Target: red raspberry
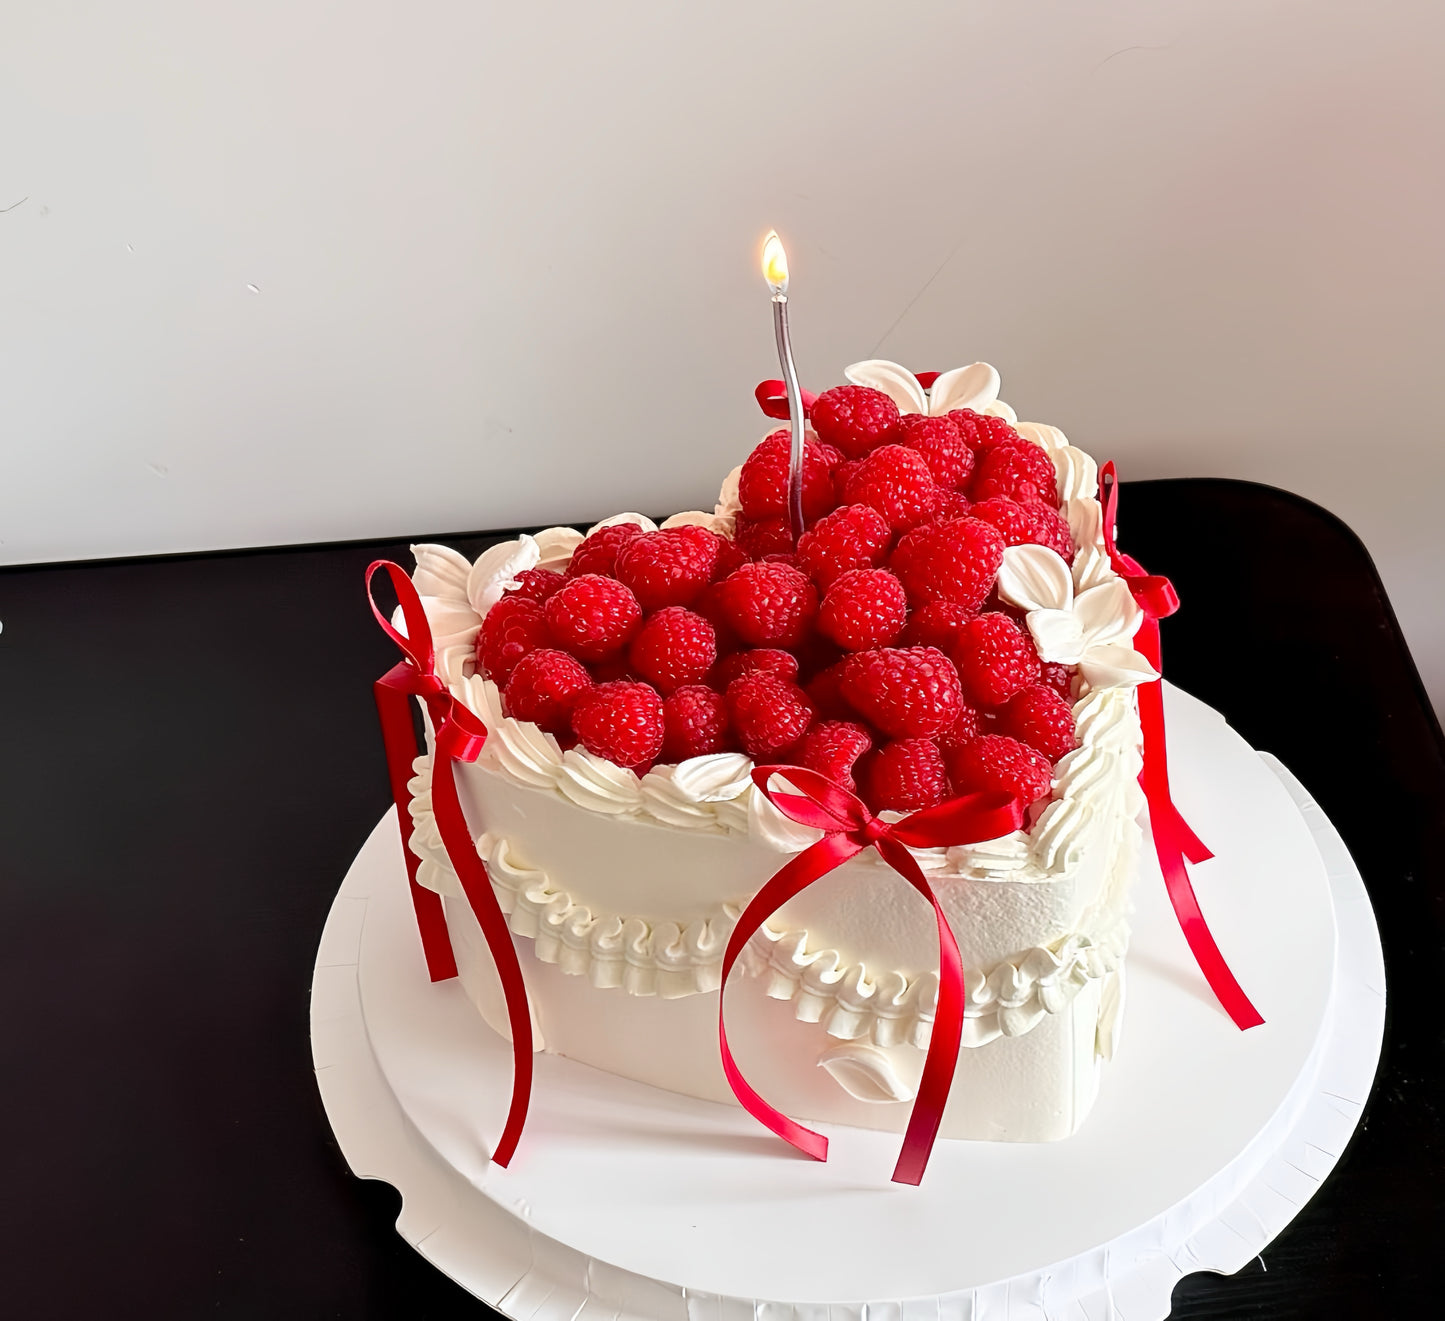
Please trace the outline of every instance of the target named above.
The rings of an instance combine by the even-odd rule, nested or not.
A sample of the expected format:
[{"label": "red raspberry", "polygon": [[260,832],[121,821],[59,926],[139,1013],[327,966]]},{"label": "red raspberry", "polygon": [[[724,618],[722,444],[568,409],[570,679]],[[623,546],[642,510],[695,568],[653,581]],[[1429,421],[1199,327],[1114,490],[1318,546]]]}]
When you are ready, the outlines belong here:
[{"label": "red raspberry", "polygon": [[863,459],[847,459],[833,470],[833,478],[835,501],[838,505],[847,505],[846,493],[849,482],[862,467]]},{"label": "red raspberry", "polygon": [[672,763],[724,751],[728,744],[728,723],[725,702],[722,695],[703,685],[689,685],[677,689],[665,698],[663,704],[665,731],[662,753],[663,760]]},{"label": "red raspberry", "polygon": [[1055,691],[1066,701],[1070,701],[1072,694],[1072,682],[1074,675],[1074,667],[1058,663],[1043,662],[1041,666],[1041,682]]},{"label": "red raspberry", "polygon": [[[743,514],[750,519],[788,518],[789,480],[791,456],[791,433],[788,428],[773,432],[760,442],[742,466],[739,482],[738,495]],[[804,445],[802,498],[805,522],[812,522],[835,505],[828,453],[816,441],[805,438]]]},{"label": "red raspberry", "polygon": [[1022,504],[1006,497],[996,496],[973,505],[973,516],[988,522],[999,530],[1007,546],[1038,544],[1052,549],[1069,563],[1074,559],[1075,549],[1068,524],[1055,510],[1037,502]]},{"label": "red raspberry", "polygon": [[932,417],[919,414],[907,414],[901,418],[897,443],[917,451],[923,456],[934,480],[941,488],[952,489],[961,487],[972,472],[975,462],[973,453],[960,434],[957,426],[949,417]]},{"label": "red raspberry", "polygon": [[587,536],[574,550],[566,570],[566,576],[571,578],[587,574],[613,575],[617,553],[623,545],[642,534],[642,529],[632,523],[622,523],[601,528]]},{"label": "red raspberry", "polygon": [[662,749],[664,734],[664,710],[662,698],[647,684],[622,680],[601,684],[584,694],[573,709],[572,728],[586,750],[619,766],[637,768],[655,761]]},{"label": "red raspberry", "polygon": [[799,566],[825,591],[839,575],[850,570],[875,567],[882,562],[891,540],[891,530],[882,515],[870,506],[861,504],[841,507],[824,516],[798,540],[797,551]]},{"label": "red raspberry", "polygon": [[725,692],[732,682],[746,674],[758,671],[768,672],[788,681],[796,681],[799,670],[798,660],[792,653],[778,649],[753,649],[736,652],[717,663],[708,674],[707,683],[719,692]]},{"label": "red raspberry", "polygon": [[924,456],[902,445],[890,444],[873,451],[847,481],[845,491],[847,504],[867,504],[880,512],[893,528],[910,528],[922,523],[932,514],[937,502],[936,487]]},{"label": "red raspberry", "polygon": [[948,727],[957,719],[962,703],[959,677],[951,661],[935,647],[883,648],[854,654],[842,663],[841,693],[855,709],[879,729],[896,738],[932,737]]},{"label": "red raspberry", "polygon": [[776,553],[790,553],[795,549],[789,521],[786,517],[777,517],[758,520],[752,520],[741,514],[735,518],[734,542],[750,559],[760,559],[766,555]]},{"label": "red raspberry", "polygon": [[817,397],[810,411],[810,420],[821,440],[836,447],[849,458],[857,458],[893,440],[900,421],[899,411],[894,401],[881,391],[859,385],[843,385],[825,391]]},{"label": "red raspberry", "polygon": [[912,602],[920,606],[936,600],[948,600],[972,609],[982,604],[992,587],[1002,561],[1004,543],[996,528],[980,520],[964,517],[925,526],[903,536],[889,563],[904,585]]},{"label": "red raspberry", "polygon": [[995,445],[982,455],[972,483],[971,496],[977,502],[1001,495],[1023,503],[1035,501],[1057,508],[1059,504],[1056,473],[1052,460],[1041,447],[1021,439]]},{"label": "red raspberry", "polygon": [[514,719],[533,722],[543,729],[555,734],[569,732],[571,712],[576,703],[592,686],[592,678],[580,662],[564,652],[550,648],[539,648],[526,654],[515,666],[504,690],[505,710]]},{"label": "red raspberry", "polygon": [[1013,620],[1001,613],[989,612],[971,620],[961,628],[951,651],[967,700],[981,707],[999,707],[1017,692],[1040,681],[1040,661],[1031,641]]},{"label": "red raspberry", "polygon": [[843,661],[815,674],[806,684],[806,693],[822,719],[852,721],[857,714],[842,693]]},{"label": "red raspberry", "polygon": [[971,512],[971,503],[962,491],[940,489],[934,515],[934,521],[938,521],[965,516]]},{"label": "red raspberry", "polygon": [[816,614],[817,592],[810,580],[795,568],[778,563],[754,563],[742,566],[719,586],[719,603],[725,620],[740,639],[755,647],[793,647],[802,639]]},{"label": "red raspberry", "polygon": [[948,654],[961,627],[976,615],[974,610],[951,601],[939,600],[922,606],[910,615],[899,639],[899,646],[932,646]]},{"label": "red raspberry", "polygon": [[630,639],[642,617],[641,609],[631,590],[613,579],[595,574],[588,574],[572,579],[543,606],[547,624],[557,645],[583,660],[598,660],[621,649]]},{"label": "red raspberry", "polygon": [[869,758],[863,770],[866,798],[874,811],[892,810],[913,811],[936,805],[948,796],[948,782],[943,755],[935,741],[925,738],[891,740]]},{"label": "red raspberry", "polygon": [[595,683],[599,684],[621,680],[636,682],[639,678],[632,669],[626,649],[608,655],[601,659],[588,662],[588,669]]},{"label": "red raspberry", "polygon": [[1056,762],[1075,748],[1077,742],[1075,722],[1069,704],[1051,688],[1038,683],[1023,689],[1014,695],[1001,710],[998,727],[1001,733],[1011,736],[1040,752],[1052,762]]},{"label": "red raspberry", "polygon": [[646,618],[631,641],[628,654],[631,666],[637,675],[665,694],[685,685],[699,683],[715,662],[717,653],[716,636],[711,624],[701,616],[683,607],[674,606],[662,609]]},{"label": "red raspberry", "polygon": [[506,589],[505,595],[525,597],[543,604],[563,585],[565,578],[560,574],[550,570],[536,569],[521,570],[515,577],[515,585]]},{"label": "red raspberry", "polygon": [[977,792],[1001,792],[1016,795],[1027,805],[1047,795],[1052,787],[1052,770],[1048,761],[1042,754],[1013,738],[1000,735],[984,735],[963,746],[947,750],[945,758],[953,792],[958,795]]},{"label": "red raspberry", "polygon": [[477,636],[476,655],[478,666],[499,685],[505,685],[518,662],[528,653],[540,647],[552,647],[554,643],[546,619],[544,605],[525,596],[504,594],[487,612]]},{"label": "red raspberry", "polygon": [[719,536],[719,548],[712,575],[714,582],[719,582],[744,563],[748,562],[751,556],[737,541]]},{"label": "red raspberry", "polygon": [[937,740],[940,746],[946,753],[948,749],[963,746],[977,738],[991,726],[985,717],[975,708],[965,703],[962,707],[958,718],[951,726],[940,733]]},{"label": "red raspberry", "polygon": [[688,530],[677,528],[643,534],[628,541],[617,551],[614,573],[617,579],[631,590],[644,611],[690,604],[709,582],[718,556],[718,539],[704,529]]},{"label": "red raspberry", "polygon": [[763,671],[755,671],[736,680],[729,686],[725,698],[732,725],[745,751],[755,759],[774,756],[798,741],[806,731],[813,719],[813,709],[803,691],[794,684]]},{"label": "red raspberry", "polygon": [[1073,562],[1076,552],[1072,531],[1063,516],[1054,509],[1043,503],[1024,506],[1032,515],[1034,523],[1032,540],[1037,544],[1053,549],[1069,564]]},{"label": "red raspberry", "polygon": [[975,452],[976,458],[981,458],[983,452],[998,444],[1021,440],[1019,433],[1003,418],[978,413],[971,409],[952,410],[947,416],[954,421],[963,439]]},{"label": "red raspberry", "polygon": [[864,726],[854,721],[829,719],[817,722],[805,734],[799,746],[796,758],[798,764],[815,771],[850,791],[857,789],[853,771],[855,764],[872,746],[872,739]]},{"label": "red raspberry", "polygon": [[857,651],[888,645],[903,627],[907,612],[907,597],[901,583],[887,569],[858,569],[848,571],[837,578],[828,589],[820,606],[816,624],[817,630],[847,650]]}]

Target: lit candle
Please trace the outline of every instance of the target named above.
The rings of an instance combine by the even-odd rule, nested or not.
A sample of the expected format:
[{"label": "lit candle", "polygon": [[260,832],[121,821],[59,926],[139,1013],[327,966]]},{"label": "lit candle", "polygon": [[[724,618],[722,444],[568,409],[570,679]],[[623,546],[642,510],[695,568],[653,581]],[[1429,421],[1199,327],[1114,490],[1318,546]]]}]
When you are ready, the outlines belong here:
[{"label": "lit candle", "polygon": [[776,231],[771,231],[765,239],[762,256],[762,266],[764,277],[772,291],[773,316],[776,342],[788,403],[791,436],[789,498],[789,511],[794,542],[804,531],[802,500],[802,472],[804,441],[804,416],[802,398],[789,340],[787,288],[789,281],[786,253]]}]

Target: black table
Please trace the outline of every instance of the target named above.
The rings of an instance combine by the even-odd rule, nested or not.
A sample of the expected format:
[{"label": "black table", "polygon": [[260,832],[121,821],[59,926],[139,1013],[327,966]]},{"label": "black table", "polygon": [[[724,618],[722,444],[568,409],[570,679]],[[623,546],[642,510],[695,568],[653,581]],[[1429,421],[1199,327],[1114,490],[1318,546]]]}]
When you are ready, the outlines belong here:
[{"label": "black table", "polygon": [[[369,685],[396,657],[364,606],[361,571],[377,555],[409,562],[402,541],[26,568],[0,571],[0,802],[4,809],[0,989],[3,998],[6,1132],[0,1309],[14,1317],[462,1317],[484,1310],[396,1235],[397,1193],[351,1177],[332,1138],[311,1077],[307,1009],[314,950],[336,887],[389,798]],[[1317,798],[1351,847],[1373,898],[1384,941],[1391,1005],[1382,1071],[1361,1128],[1326,1185],[1259,1262],[1232,1278],[1194,1274],[1174,1292],[1177,1318],[1412,1317],[1425,1302],[1445,1235],[1444,1052],[1439,990],[1445,977],[1445,746],[1379,580],[1361,543],[1332,516],[1296,497],[1254,484],[1196,480],[1131,484],[1123,494],[1123,544],[1153,571],[1171,575],[1186,605],[1163,633],[1170,679],[1220,710],[1250,743],[1278,754]],[[508,533],[436,537],[470,554]]]}]

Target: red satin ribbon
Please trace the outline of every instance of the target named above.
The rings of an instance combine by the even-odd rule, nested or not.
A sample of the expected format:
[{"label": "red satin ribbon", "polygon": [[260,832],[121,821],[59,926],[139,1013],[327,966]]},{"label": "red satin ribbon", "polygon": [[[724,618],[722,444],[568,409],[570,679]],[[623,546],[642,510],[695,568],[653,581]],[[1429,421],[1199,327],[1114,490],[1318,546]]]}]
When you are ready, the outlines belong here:
[{"label": "red satin ribbon", "polygon": [[[510,931],[462,811],[455,780],[455,762],[474,762],[488,737],[486,727],[472,711],[453,699],[435,669],[434,643],[421,601],[409,576],[395,562],[375,561],[366,570],[366,590],[375,617],[406,658],[374,685],[392,787],[404,845],[411,895],[431,980],[446,980],[457,973],[440,896],[416,883],[418,860],[406,843],[411,828],[408,783],[418,751],[409,698],[414,695],[425,702],[434,730],[432,804],[441,839],[494,960],[502,987],[512,1036],[513,1060],[512,1094],[506,1122],[492,1159],[504,1167],[510,1163],[525,1123],[533,1074],[531,1019],[526,987]],[[377,606],[370,586],[377,570],[385,569],[399,598],[407,633],[403,636]]]},{"label": "red satin ribbon", "polygon": [[[755,389],[755,396],[764,414],[773,419],[788,420],[790,416],[787,400],[785,382],[775,379],[762,381]],[[805,418],[809,416],[817,397],[813,392],[801,390],[801,399]]]},{"label": "red satin ribbon", "polygon": [[[761,888],[745,908],[730,937],[721,966],[722,989],[741,951],[767,918],[816,881],[871,845],[934,908],[940,951],[939,992],[932,1032],[921,1080],[892,1180],[914,1186],[921,1181],[942,1119],[957,1062],[964,1016],[964,977],[957,942],[932,887],[906,847],[942,847],[997,838],[1019,828],[1025,814],[1018,798],[999,793],[965,795],[890,824],[873,815],[860,799],[818,773],[795,765],[756,766],[751,775],[758,789],[790,819],[825,832],[824,837],[793,858]],[[737,1099],[749,1113],[786,1141],[814,1159],[826,1160],[828,1139],[788,1118],[765,1101],[744,1078],[730,1050],[725,1026],[724,993],[719,994],[719,1042],[724,1073]],[[782,775],[799,793],[774,790],[768,786],[773,775]]]},{"label": "red satin ribbon", "polygon": [[[1140,783],[1149,806],[1151,828],[1166,890],[1191,952],[1221,1005],[1241,1031],[1265,1022],[1236,980],[1206,923],[1184,862],[1202,863],[1214,856],[1186,823],[1173,801],[1169,782],[1162,685],[1157,679],[1139,687],[1138,695],[1144,750]],[[1162,673],[1159,620],[1176,612],[1180,601],[1168,578],[1147,574],[1140,563],[1119,551],[1115,544],[1118,480],[1114,463],[1108,462],[1100,470],[1100,501],[1103,508],[1103,538],[1113,568],[1124,581],[1145,616],[1134,645],[1156,671]]]}]

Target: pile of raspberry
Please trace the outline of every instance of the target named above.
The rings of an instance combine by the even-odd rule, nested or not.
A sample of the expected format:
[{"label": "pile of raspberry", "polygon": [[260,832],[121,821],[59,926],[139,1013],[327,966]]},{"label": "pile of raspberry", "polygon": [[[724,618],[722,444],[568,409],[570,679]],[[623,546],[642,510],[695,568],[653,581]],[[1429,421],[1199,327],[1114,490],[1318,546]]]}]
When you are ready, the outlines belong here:
[{"label": "pile of raspberry", "polygon": [[564,572],[524,571],[484,619],[477,642],[477,667],[500,685],[506,712],[636,773],[701,755],[741,750],[757,761],[803,764],[861,795],[873,810],[914,811],[967,792],[1001,790],[1034,802],[1050,793],[1054,764],[1077,745],[1070,701],[1073,668],[1041,662],[1020,615],[997,597],[995,582],[1006,546],[1035,542],[1072,561],[1075,547],[1059,507],[1054,468],[1048,455],[1001,419],[964,409],[942,416],[902,415],[887,394],[850,384],[824,392],[813,406],[803,469],[804,534],[794,543],[787,515],[790,434],[776,430],[759,444],[740,470],[739,513],[732,539],[693,525],[647,532],[627,523],[602,527],[581,541]]}]

